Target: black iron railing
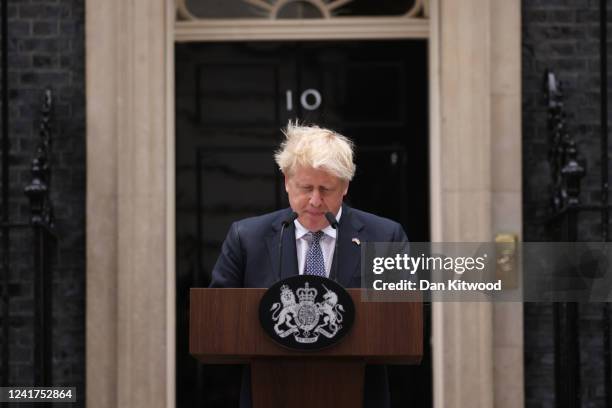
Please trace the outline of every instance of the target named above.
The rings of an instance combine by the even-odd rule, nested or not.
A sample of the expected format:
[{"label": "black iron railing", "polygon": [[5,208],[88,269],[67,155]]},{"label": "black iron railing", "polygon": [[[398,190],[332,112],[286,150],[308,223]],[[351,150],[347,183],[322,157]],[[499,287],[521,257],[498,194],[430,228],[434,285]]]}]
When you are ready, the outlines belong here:
[{"label": "black iron railing", "polygon": [[[564,108],[562,86],[553,73],[548,71],[545,76],[545,92],[548,109],[549,161],[552,176],[551,203],[554,216],[550,219],[560,227],[560,233],[557,239],[564,242],[574,242],[578,240],[578,213],[580,209],[580,180],[585,174],[585,168],[579,163],[576,142],[567,130],[565,109]],[[578,306],[575,302],[554,303],[555,383],[555,395],[558,407],[580,407],[580,359],[578,323]]]},{"label": "black iron railing", "polygon": [[[50,198],[50,173],[49,158],[51,146],[51,130],[50,125],[52,109],[52,92],[46,89],[42,109],[42,119],[39,134],[40,138],[36,153],[31,163],[31,179],[28,185],[24,187],[24,192],[29,201],[30,213],[29,219],[16,221],[3,217],[0,230],[2,237],[2,259],[1,270],[3,275],[2,300],[2,385],[9,385],[11,360],[9,351],[11,336],[10,279],[13,262],[24,262],[17,257],[11,257],[11,252],[15,247],[12,237],[19,229],[21,241],[25,233],[32,244],[30,262],[33,269],[33,344],[32,385],[51,385],[52,333],[51,269],[55,242],[53,209]],[[10,185],[3,183],[2,205],[3,215],[8,213],[10,202]],[[11,170],[3,160],[3,171],[6,175]]]},{"label": "black iron railing", "polygon": [[[1,358],[0,378],[2,386],[28,384],[11,384],[11,324],[12,320],[10,291],[11,283],[11,272],[18,268],[14,264],[26,262],[33,270],[33,333],[31,379],[31,385],[52,385],[52,332],[51,270],[55,239],[53,228],[54,218],[50,195],[50,157],[52,141],[52,127],[53,97],[50,89],[44,90],[39,131],[39,140],[31,165],[31,179],[28,185],[24,187],[24,192],[29,201],[30,214],[29,219],[11,220],[11,193],[15,186],[11,174],[11,157],[9,135],[10,123],[8,90],[8,49],[7,0],[2,0],[1,4],[0,31],[2,35],[2,47],[0,59],[1,73],[1,151],[2,186],[0,196],[0,242],[1,302],[2,310],[0,315],[2,327],[0,359]],[[23,255],[11,256],[12,251],[30,241],[32,245],[28,259],[23,260]]]},{"label": "black iron railing", "polygon": [[29,223],[32,229],[33,236],[34,286],[34,376],[34,384],[51,385],[52,369],[52,332],[51,327],[52,311],[51,290],[52,292],[51,265],[52,245],[55,237],[53,209],[49,193],[51,178],[49,159],[51,151],[51,128],[50,124],[53,102],[51,90],[47,89],[44,94],[44,99],[41,111],[42,117],[39,132],[40,139],[36,154],[31,163],[31,181],[24,189],[24,193],[28,197],[30,205],[30,218]]},{"label": "black iron railing", "polygon": [[[548,111],[549,161],[552,172],[552,181],[551,202],[552,214],[549,225],[555,226],[557,240],[567,242],[579,242],[579,215],[584,212],[599,212],[601,216],[601,241],[609,242],[609,218],[610,206],[608,200],[609,179],[608,174],[608,132],[607,53],[607,6],[605,0],[599,0],[600,26],[600,138],[601,158],[600,203],[584,205],[580,202],[581,180],[586,175],[586,163],[580,160],[575,140],[567,129],[562,85],[553,72],[547,71],[545,77],[545,92]],[[555,394],[556,406],[560,408],[577,408],[581,406],[582,400],[581,395],[579,327],[579,304],[570,302],[554,303],[555,385]],[[603,345],[605,406],[612,407],[612,373],[610,329],[610,303],[601,303]]]}]

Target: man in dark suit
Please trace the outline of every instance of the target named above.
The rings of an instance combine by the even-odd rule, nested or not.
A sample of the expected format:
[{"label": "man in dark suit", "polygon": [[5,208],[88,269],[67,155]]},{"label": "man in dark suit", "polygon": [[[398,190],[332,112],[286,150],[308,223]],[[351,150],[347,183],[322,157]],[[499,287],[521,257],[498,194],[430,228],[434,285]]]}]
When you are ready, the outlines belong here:
[{"label": "man in dark suit", "polygon": [[[333,265],[336,231],[329,224],[324,213],[331,212],[339,222],[338,232],[340,239],[338,243],[337,272],[338,283],[346,287],[359,287],[361,283],[360,268],[360,242],[407,242],[407,237],[399,223],[352,208],[342,203],[355,171],[353,160],[353,145],[349,139],[333,131],[313,126],[299,126],[290,124],[285,132],[286,140],[274,157],[285,177],[285,185],[291,208],[235,222],[231,227],[223,245],[221,253],[213,270],[211,287],[269,287],[279,279],[300,274],[311,274],[329,277]],[[367,366],[365,376],[364,407],[389,407],[389,399],[387,375],[385,366]],[[241,394],[241,407],[251,407],[249,370],[245,370]],[[279,251],[278,242],[282,223],[290,219],[293,212],[297,213],[297,218],[287,228],[283,238],[283,263],[279,271]]]}]

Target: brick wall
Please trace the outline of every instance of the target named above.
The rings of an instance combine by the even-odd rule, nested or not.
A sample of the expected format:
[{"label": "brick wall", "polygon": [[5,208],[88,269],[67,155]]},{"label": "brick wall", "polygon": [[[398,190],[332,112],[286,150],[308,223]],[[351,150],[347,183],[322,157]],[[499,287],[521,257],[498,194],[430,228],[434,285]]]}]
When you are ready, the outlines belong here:
[{"label": "brick wall", "polygon": [[[10,160],[11,199],[9,207],[12,221],[28,221],[29,208],[22,189],[30,180],[30,162],[34,155],[38,139],[38,130],[43,91],[48,86],[54,92],[53,143],[50,163],[52,170],[51,194],[56,216],[56,230],[58,238],[52,271],[53,293],[53,378],[56,385],[70,385],[78,387],[78,406],[83,406],[84,389],[85,291],[85,97],[84,68],[84,0],[8,0],[9,34]],[[12,232],[11,298],[10,367],[12,384],[19,385],[32,384],[33,340],[32,336],[33,310],[31,232]]]},{"label": "brick wall", "polygon": [[[523,184],[524,241],[555,241],[555,236],[545,221],[549,211],[550,196],[548,188],[551,178],[547,161],[548,147],[546,128],[546,111],[542,92],[544,71],[548,68],[554,71],[564,84],[568,129],[578,143],[579,150],[587,166],[587,174],[582,183],[581,202],[596,204],[600,198],[600,181],[601,164],[600,151],[599,30],[599,0],[523,0],[522,48],[523,134],[523,171],[525,176]],[[554,368],[553,309],[551,304],[525,304],[525,365],[526,407],[554,407]],[[602,309],[600,304],[580,305],[580,343],[582,407],[603,407],[603,368]],[[579,241],[597,241],[601,239],[601,227],[599,214],[582,214],[579,223]],[[612,9],[612,2],[608,0],[608,9]],[[610,23],[607,30],[612,34]]]}]

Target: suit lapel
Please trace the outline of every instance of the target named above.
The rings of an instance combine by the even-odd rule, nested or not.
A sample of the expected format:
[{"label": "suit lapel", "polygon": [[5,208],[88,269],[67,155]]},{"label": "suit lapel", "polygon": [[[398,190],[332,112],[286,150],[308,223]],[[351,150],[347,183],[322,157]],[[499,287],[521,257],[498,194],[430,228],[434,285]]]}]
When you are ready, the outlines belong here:
[{"label": "suit lapel", "polygon": [[283,237],[283,254],[282,263],[281,280],[299,274],[297,258],[297,254],[295,232],[295,225],[293,223],[286,227]]},{"label": "suit lapel", "polygon": [[[281,270],[281,279],[297,275],[298,271],[295,235],[295,228],[294,224],[290,224],[285,229],[283,236],[283,254]],[[280,217],[273,222],[270,232],[266,238],[266,242],[274,275],[272,283],[276,282],[279,275],[278,265],[279,257],[279,240],[282,221],[286,219],[290,213],[290,208],[286,211],[282,212]]]},{"label": "suit lapel", "polygon": [[[338,260],[339,264],[338,275],[338,282],[342,285],[346,287],[350,285],[354,276],[360,272],[361,250],[360,246],[353,242],[353,237],[363,241],[362,232],[364,225],[352,216],[352,212],[350,207],[344,205],[339,227]],[[337,267],[333,263],[332,268]]]}]

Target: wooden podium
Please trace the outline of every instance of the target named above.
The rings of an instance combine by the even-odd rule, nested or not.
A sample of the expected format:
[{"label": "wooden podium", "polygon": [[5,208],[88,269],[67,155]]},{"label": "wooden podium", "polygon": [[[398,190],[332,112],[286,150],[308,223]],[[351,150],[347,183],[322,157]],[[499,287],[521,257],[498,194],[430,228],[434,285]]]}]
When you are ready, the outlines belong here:
[{"label": "wooden podium", "polygon": [[418,364],[421,360],[423,349],[423,319],[421,303],[385,303],[361,302],[361,289],[347,289],[355,304],[355,321],[352,329],[339,343],[321,351],[298,352],[289,350],[278,345],[264,332],[259,323],[259,302],[266,289],[227,288],[221,289],[192,288],[190,292],[190,324],[189,345],[190,353],[204,364],[251,364],[253,408],[274,407],[361,407],[363,402],[364,370],[366,364]]}]

